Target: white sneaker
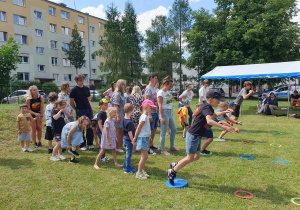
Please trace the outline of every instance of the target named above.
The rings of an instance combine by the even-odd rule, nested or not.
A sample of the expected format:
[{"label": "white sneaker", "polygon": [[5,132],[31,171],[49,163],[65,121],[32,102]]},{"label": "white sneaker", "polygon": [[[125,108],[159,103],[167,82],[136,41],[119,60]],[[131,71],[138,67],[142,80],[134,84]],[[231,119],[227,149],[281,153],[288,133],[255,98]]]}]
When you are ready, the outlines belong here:
[{"label": "white sneaker", "polygon": [[50,159],[52,161],[60,161],[60,159],[56,156],[51,156]]},{"label": "white sneaker", "polygon": [[224,143],[225,139],[223,138],[218,138],[219,141],[223,141]]},{"label": "white sneaker", "polygon": [[92,145],[88,145],[88,148],[90,149],[94,149],[96,148]]},{"label": "white sneaker", "polygon": [[156,155],[156,153],[151,149],[149,149],[148,152],[149,155]]},{"label": "white sneaker", "polygon": [[24,152],[25,152],[29,151],[25,148],[22,148],[23,153]]},{"label": "white sneaker", "polygon": [[32,148],[27,148],[28,153],[29,152],[33,152],[35,150],[30,149]]},{"label": "white sneaker", "polygon": [[82,151],[86,151],[87,149],[85,146],[80,148]]},{"label": "white sneaker", "polygon": [[147,178],[151,176],[147,174],[145,170],[142,171],[143,175],[143,176],[147,177]]},{"label": "white sneaker", "polygon": [[58,155],[58,158],[61,160],[65,160],[67,158],[62,155]]},{"label": "white sneaker", "polygon": [[116,149],[117,152],[124,153],[124,150],[120,149]]},{"label": "white sneaker", "polygon": [[148,177],[144,176],[143,172],[139,172],[141,173],[136,173],[136,178],[140,179],[144,180],[142,179],[148,179],[146,178]]}]

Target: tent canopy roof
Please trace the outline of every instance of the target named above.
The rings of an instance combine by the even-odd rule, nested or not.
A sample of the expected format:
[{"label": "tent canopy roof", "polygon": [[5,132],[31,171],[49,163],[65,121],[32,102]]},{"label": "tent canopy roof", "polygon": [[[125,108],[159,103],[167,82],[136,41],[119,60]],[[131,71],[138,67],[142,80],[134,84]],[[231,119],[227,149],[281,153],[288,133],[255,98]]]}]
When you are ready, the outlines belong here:
[{"label": "tent canopy roof", "polygon": [[243,80],[259,79],[282,78],[280,79],[289,78],[300,78],[300,61],[291,61],[289,62],[272,63],[258,64],[243,65],[225,66],[217,66],[211,71],[201,77],[203,79],[212,79]]}]

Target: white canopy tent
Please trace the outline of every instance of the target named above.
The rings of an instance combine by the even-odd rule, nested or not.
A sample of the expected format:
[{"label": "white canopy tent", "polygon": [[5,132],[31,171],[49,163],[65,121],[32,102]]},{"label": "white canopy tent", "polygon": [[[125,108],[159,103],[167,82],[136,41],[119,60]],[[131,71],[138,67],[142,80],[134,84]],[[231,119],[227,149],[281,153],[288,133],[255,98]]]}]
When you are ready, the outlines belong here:
[{"label": "white canopy tent", "polygon": [[[300,61],[291,61],[289,62],[272,63],[258,64],[241,65],[227,66],[218,66],[211,71],[201,77],[203,79],[215,79],[222,80],[220,79],[233,80],[237,80],[241,81],[244,80],[267,79],[275,78],[280,79],[300,78]],[[288,95],[288,104],[287,117],[289,110],[289,92]]]}]

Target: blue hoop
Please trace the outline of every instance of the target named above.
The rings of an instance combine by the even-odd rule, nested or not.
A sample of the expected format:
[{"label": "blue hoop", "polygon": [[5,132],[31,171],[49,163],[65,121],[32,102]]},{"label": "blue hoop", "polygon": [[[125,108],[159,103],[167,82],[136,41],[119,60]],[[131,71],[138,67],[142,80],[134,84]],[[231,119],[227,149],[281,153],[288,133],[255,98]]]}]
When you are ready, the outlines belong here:
[{"label": "blue hoop", "polygon": [[281,164],[288,164],[288,161],[287,160],[279,159],[274,159],[274,162]]},{"label": "blue hoop", "polygon": [[[249,160],[253,159],[253,156],[249,155],[241,155],[240,158],[243,159]],[[244,157],[247,156],[247,158]]]},{"label": "blue hoop", "polygon": [[249,133],[251,131],[239,131],[242,133]]}]

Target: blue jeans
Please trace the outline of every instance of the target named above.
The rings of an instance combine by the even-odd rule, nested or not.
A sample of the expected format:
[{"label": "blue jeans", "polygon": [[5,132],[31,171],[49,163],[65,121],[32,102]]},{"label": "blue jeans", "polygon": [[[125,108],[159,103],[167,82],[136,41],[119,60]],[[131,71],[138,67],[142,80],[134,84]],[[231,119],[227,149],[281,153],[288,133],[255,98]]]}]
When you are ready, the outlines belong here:
[{"label": "blue jeans", "polygon": [[168,109],[164,109],[163,112],[164,117],[166,121],[166,122],[164,125],[161,121],[161,128],[160,139],[161,151],[165,151],[166,150],[165,145],[165,138],[168,127],[170,127],[171,131],[170,136],[170,148],[176,147],[174,145],[175,135],[177,131],[177,127],[176,127],[173,114],[173,110]]},{"label": "blue jeans", "polygon": [[201,136],[197,136],[190,134],[192,133],[187,132],[186,137],[186,153],[191,154],[197,154],[195,153],[200,151],[201,144],[201,140],[202,138]]},{"label": "blue jeans", "polygon": [[[79,146],[81,147],[85,147],[87,143],[87,145],[93,145],[93,130],[91,128],[87,128],[86,131],[86,137],[85,139],[84,130],[83,132],[83,136],[84,142]],[[92,109],[76,109],[76,119],[77,119],[84,115],[88,117],[90,120],[93,119],[93,113]]]},{"label": "blue jeans", "polygon": [[124,144],[126,153],[125,156],[124,168],[126,172],[129,172],[131,169],[131,164],[132,152],[133,146],[131,142],[131,141],[123,139]]},{"label": "blue jeans", "polygon": [[[189,126],[191,126],[193,118],[193,112],[190,106],[188,108],[189,122]],[[178,109],[184,106],[180,103],[178,105]]]}]

